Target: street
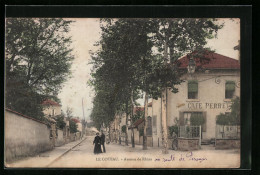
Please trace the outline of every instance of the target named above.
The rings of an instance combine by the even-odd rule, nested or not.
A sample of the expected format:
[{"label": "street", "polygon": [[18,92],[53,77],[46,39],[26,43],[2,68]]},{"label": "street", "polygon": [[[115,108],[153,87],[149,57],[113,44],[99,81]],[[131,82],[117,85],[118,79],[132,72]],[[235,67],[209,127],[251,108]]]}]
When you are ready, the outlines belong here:
[{"label": "street", "polygon": [[[132,148],[130,143],[129,146],[125,146],[114,143],[107,144],[106,149],[107,153],[103,153],[98,155],[93,155],[93,142],[94,136],[88,136],[83,141],[65,154],[60,157],[56,155],[60,154],[74,144],[70,143],[57,148],[49,152],[43,153],[37,156],[14,162],[8,165],[8,167],[40,167],[59,168],[63,167],[70,168],[189,168],[193,167],[200,168],[235,168],[240,166],[240,157],[239,150],[215,150],[213,146],[203,146],[201,150],[193,151],[179,151],[169,150],[169,154],[162,154],[161,148],[153,147],[148,147],[148,150],[142,150],[142,145],[138,145],[134,148]],[[53,159],[56,156],[58,158]],[[237,162],[233,160],[238,160]],[[74,145],[76,145],[75,141]]]}]

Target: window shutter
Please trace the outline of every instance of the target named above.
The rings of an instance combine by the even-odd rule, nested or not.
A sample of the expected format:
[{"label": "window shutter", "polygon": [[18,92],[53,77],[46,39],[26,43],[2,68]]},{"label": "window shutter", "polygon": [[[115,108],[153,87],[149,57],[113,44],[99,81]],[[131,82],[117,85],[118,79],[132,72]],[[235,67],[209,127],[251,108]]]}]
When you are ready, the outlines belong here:
[{"label": "window shutter", "polygon": [[202,127],[202,132],[206,132],[206,130],[207,124],[206,126],[207,122],[206,112],[203,112],[204,121],[205,121]]},{"label": "window shutter", "polygon": [[190,80],[192,81],[188,81],[188,92],[198,92],[198,81],[196,80]]},{"label": "window shutter", "polygon": [[183,112],[179,112],[179,121],[181,126],[185,125],[184,124],[184,113]]},{"label": "window shutter", "polygon": [[226,91],[235,91],[235,82],[233,81],[226,81],[225,87]]}]

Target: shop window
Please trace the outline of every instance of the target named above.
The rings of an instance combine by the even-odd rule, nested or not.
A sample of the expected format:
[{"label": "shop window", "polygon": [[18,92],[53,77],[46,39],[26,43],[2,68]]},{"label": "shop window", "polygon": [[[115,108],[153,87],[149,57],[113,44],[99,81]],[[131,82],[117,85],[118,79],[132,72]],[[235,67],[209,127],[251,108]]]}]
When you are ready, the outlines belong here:
[{"label": "shop window", "polygon": [[230,99],[233,98],[235,90],[235,82],[233,81],[226,81],[225,88],[225,97],[226,99]]},{"label": "shop window", "polygon": [[190,80],[192,81],[188,81],[188,99],[197,99],[198,97],[198,81],[194,80]]},{"label": "shop window", "polygon": [[200,118],[198,117],[203,117],[204,121],[204,124],[201,125],[202,132],[206,132],[206,122],[207,124],[206,117],[206,112],[182,112],[184,113],[180,113],[180,125],[191,125],[190,118],[192,116],[196,117]]}]

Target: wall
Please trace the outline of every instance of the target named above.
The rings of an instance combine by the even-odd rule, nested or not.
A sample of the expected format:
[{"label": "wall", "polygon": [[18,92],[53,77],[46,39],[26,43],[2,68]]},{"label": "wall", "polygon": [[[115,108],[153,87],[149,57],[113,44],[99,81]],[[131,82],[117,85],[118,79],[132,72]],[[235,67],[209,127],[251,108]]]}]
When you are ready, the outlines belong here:
[{"label": "wall", "polygon": [[57,132],[58,135],[57,136],[55,142],[55,146],[61,146],[65,144],[64,136],[63,133],[64,135],[63,130],[58,129]]},{"label": "wall", "polygon": [[5,110],[5,160],[8,161],[12,160],[19,157],[29,156],[34,155],[38,153],[52,149],[53,147],[50,141],[50,128],[47,127],[47,125],[29,118],[24,117],[13,112]]},{"label": "wall", "polygon": [[[178,138],[178,150],[183,151],[197,150],[200,149],[199,143],[199,139],[192,139],[182,138]],[[170,144],[169,149],[171,146]]]},{"label": "wall", "polygon": [[[240,76],[239,71],[225,70],[226,71],[221,71],[209,73],[195,73],[192,77],[188,75],[184,75],[181,79],[188,80],[194,79],[198,81],[198,99],[188,99],[188,90],[187,86],[188,82],[186,81],[175,87],[179,88],[179,92],[175,94],[168,90],[167,95],[167,125],[170,126],[174,125],[174,119],[177,118],[179,119],[180,112],[206,112],[206,132],[202,132],[203,139],[208,139],[215,138],[216,116],[221,113],[230,112],[229,107],[231,104],[231,99],[225,99],[225,83],[228,79],[236,82],[240,82]],[[160,113],[161,105],[160,107],[161,99],[153,100],[153,115],[157,115],[157,119],[161,120],[160,117]],[[240,88],[239,86],[235,88],[235,96],[240,96]],[[157,129],[161,127],[161,123],[157,121]],[[213,106],[216,104],[221,104],[221,107]],[[153,136],[155,141],[156,137],[157,136]],[[220,76],[219,77],[215,79],[216,76]],[[159,136],[159,137],[161,141],[161,136]],[[212,106],[209,105],[212,104]]]},{"label": "wall", "polygon": [[215,142],[215,149],[239,149],[240,147],[240,139],[216,139]]},{"label": "wall", "polygon": [[[157,100],[153,99],[152,102],[152,116],[154,121],[154,117],[155,119],[156,117],[156,123],[154,127],[154,124],[152,125],[153,127],[152,126],[153,133],[152,138],[153,136],[153,147],[158,147],[159,144],[159,147],[162,146],[162,137],[161,133],[162,135],[161,128],[161,100],[160,98]],[[152,121],[152,123],[155,122],[153,121]]]}]

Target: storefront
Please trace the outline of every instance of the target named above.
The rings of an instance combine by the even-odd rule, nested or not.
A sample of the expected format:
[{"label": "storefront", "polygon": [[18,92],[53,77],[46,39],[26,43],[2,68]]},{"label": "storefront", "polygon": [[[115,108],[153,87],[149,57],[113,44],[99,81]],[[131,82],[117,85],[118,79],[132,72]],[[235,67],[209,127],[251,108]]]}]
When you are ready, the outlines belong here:
[{"label": "storefront", "polygon": [[[192,74],[186,73],[182,78],[184,82],[177,86],[179,92],[175,94],[168,90],[167,93],[167,127],[172,126],[176,124],[181,125],[192,125],[192,121],[191,118],[201,118],[199,119],[205,122],[201,125],[202,139],[213,139],[216,135],[216,116],[222,113],[230,112],[231,99],[240,95],[240,68],[239,61],[219,54],[214,53],[209,56],[213,57],[212,61],[205,65],[199,70],[197,70]],[[152,111],[153,127],[153,140],[157,140],[158,143],[154,143],[154,145],[161,145],[161,131],[161,120],[161,99],[155,100],[153,99]],[[179,69],[187,69],[188,61],[187,57],[183,57],[177,61],[179,61]]]}]

